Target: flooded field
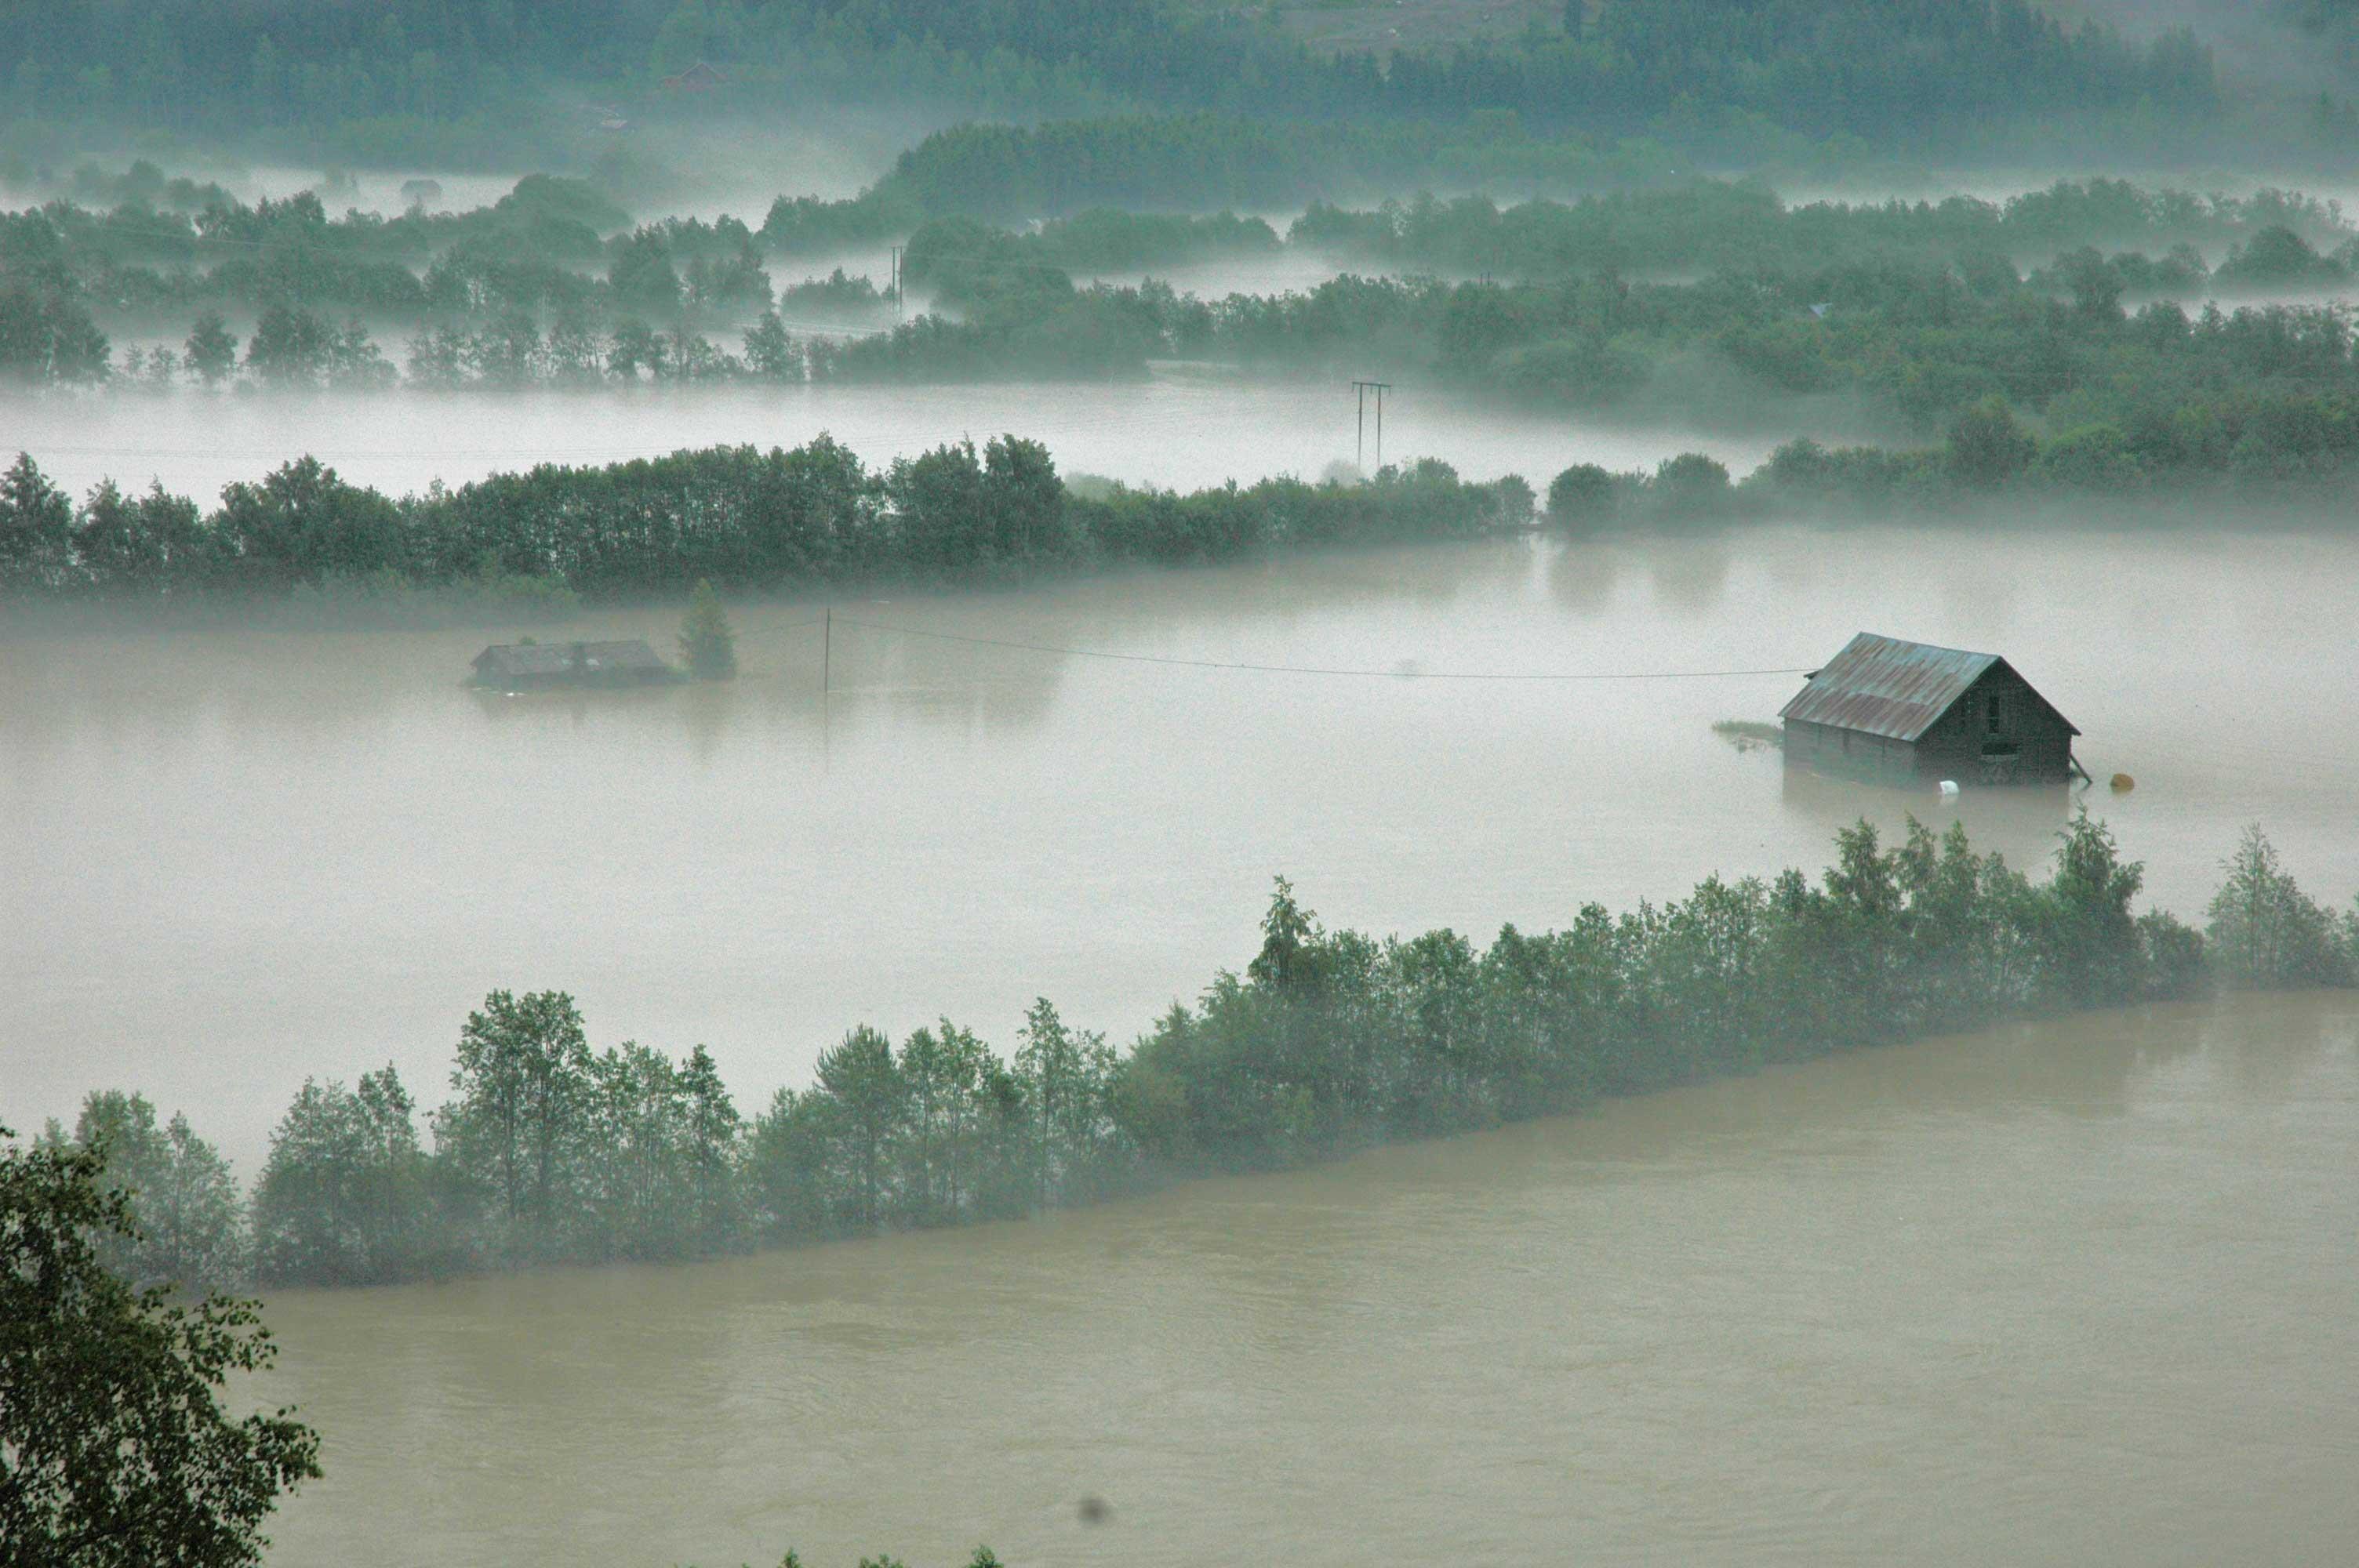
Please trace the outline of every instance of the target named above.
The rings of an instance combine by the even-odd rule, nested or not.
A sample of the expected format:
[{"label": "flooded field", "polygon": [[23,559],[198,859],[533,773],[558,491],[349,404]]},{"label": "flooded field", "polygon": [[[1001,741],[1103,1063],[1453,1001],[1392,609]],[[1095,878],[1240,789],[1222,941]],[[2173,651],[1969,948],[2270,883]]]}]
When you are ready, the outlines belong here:
[{"label": "flooded field", "polygon": [[[136,1087],[190,1117],[249,1173],[305,1075],[350,1077],[392,1059],[430,1104],[465,1012],[494,987],[574,990],[598,1044],[709,1044],[744,1106],[759,1105],[857,1022],[904,1031],[947,1012],[1004,1045],[1036,995],[1121,1040],[1253,950],[1271,875],[1287,872],[1327,920],[1380,931],[1560,926],[1582,903],[1681,896],[1697,879],[1823,866],[1839,826],[1952,811],[2017,861],[2041,861],[2072,804],[2062,793],[1970,795],[1962,804],[1784,777],[1775,752],[1739,752],[1710,730],[1717,719],[1770,719],[1801,677],[1822,663],[1858,629],[2004,653],[2079,726],[2090,770],[2135,775],[2135,794],[2093,796],[2161,903],[2198,919],[2242,823],[2263,822],[2305,885],[2338,906],[2359,886],[2351,815],[2359,756],[2348,643],[2359,587],[2359,540],[2280,535],[2230,539],[2027,528],[2007,532],[1766,529],[1723,538],[1584,545],[1527,541],[1312,557],[1249,567],[1068,582],[1033,591],[837,604],[826,695],[819,605],[738,606],[744,675],[731,686],[507,698],[462,687],[473,654],[515,630],[16,638],[1,657],[0,1105],[31,1126],[101,1086]],[[1368,676],[1215,671],[938,640],[944,636],[1136,655],[1379,672]],[[646,636],[669,652],[676,611],[610,611],[540,635]],[[1682,678],[1404,681],[1390,672]]]},{"label": "flooded field", "polygon": [[[1024,1564],[1295,1563],[1448,1563],[2024,1565],[2342,1563],[2359,1553],[2359,1505],[2345,1481],[2358,1444],[2359,1292],[2359,1002],[2315,993],[2111,1014],[1863,1054],[1285,1176],[1214,1183],[1049,1220],[829,1247],[685,1269],[563,1272],[402,1290],[282,1295],[268,1304],[288,1359],[271,1386],[324,1429],[327,1475],[274,1520],[275,1566],[773,1563],[790,1542],[813,1564],[887,1550],[917,1564],[959,1563],[979,1541]],[[1104,1522],[1079,1522],[1082,1498],[1103,1500]]]}]

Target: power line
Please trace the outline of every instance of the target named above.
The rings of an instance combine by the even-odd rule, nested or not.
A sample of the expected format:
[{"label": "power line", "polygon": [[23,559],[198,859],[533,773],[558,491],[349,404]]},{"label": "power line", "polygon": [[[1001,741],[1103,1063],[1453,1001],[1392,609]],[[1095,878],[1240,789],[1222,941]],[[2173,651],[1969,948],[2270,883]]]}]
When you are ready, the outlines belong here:
[{"label": "power line", "polygon": [[1671,679],[1731,678],[1808,674],[1813,666],[1733,669],[1622,672],[1456,672],[1291,665],[1129,654],[925,631],[846,618],[843,624],[881,633],[946,642],[1077,657],[1179,667],[1319,676],[1466,681],[1586,682]]}]

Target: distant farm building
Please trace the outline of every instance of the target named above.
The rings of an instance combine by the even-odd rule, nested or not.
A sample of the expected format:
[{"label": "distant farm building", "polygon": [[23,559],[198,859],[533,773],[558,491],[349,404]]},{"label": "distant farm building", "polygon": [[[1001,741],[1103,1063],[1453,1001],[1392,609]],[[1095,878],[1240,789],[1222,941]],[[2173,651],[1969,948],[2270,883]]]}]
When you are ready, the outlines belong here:
[{"label": "distant farm building", "polygon": [[531,643],[489,646],[473,661],[476,686],[508,691],[571,687],[625,687],[668,683],[680,677],[643,639],[627,641]]},{"label": "distant farm building", "polygon": [[726,84],[727,78],[713,66],[701,59],[682,71],[662,78],[662,86],[669,92],[696,93],[710,92]]},{"label": "distant farm building", "polygon": [[1863,633],[1856,636],[1781,709],[1787,765],[1873,782],[1912,786],[1927,782],[2055,784],[2082,773],[2071,749],[2079,730],[2000,655],[1933,646]]}]

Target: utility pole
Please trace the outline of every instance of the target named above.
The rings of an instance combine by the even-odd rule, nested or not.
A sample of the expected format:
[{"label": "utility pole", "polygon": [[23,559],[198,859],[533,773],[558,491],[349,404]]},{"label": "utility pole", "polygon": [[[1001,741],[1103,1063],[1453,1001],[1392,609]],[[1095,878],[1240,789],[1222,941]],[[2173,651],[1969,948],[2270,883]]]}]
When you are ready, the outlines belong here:
[{"label": "utility pole", "polygon": [[898,245],[890,246],[891,266],[891,290],[896,307],[897,324],[902,319],[902,307],[903,290],[901,276],[901,259],[903,247]]},{"label": "utility pole", "polygon": [[1376,467],[1382,469],[1382,430],[1384,393],[1389,389],[1390,384],[1375,381],[1356,380],[1353,383],[1358,398],[1359,438],[1355,450],[1355,461],[1364,471],[1366,408],[1368,393],[1372,390],[1375,393],[1375,428]]},{"label": "utility pole", "polygon": [[832,605],[826,609],[823,623],[823,665],[822,694],[824,698],[830,692],[832,681]]}]

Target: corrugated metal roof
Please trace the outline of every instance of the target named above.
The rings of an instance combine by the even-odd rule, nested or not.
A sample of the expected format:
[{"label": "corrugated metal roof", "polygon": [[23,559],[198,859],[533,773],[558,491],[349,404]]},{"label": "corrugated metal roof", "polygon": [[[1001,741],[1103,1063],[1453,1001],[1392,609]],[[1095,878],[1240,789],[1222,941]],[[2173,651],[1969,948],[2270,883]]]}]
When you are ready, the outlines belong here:
[{"label": "corrugated metal roof", "polygon": [[1993,666],[2006,664],[1999,655],[1934,646],[1861,632],[1781,709],[1780,719],[1810,722],[1914,742]]}]

